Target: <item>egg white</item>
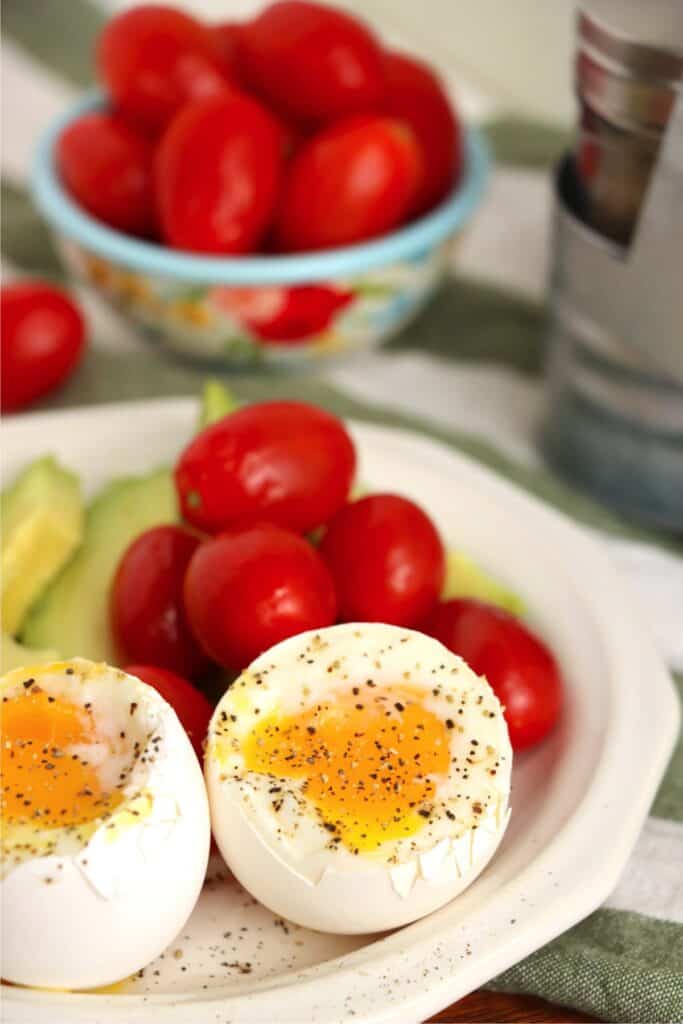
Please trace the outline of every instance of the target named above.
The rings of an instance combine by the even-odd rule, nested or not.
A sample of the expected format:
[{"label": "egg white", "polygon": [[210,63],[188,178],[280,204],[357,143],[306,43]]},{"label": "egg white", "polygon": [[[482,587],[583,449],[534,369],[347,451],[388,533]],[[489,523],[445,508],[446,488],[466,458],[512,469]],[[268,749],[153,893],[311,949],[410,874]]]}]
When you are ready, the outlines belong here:
[{"label": "egg white", "polygon": [[[507,826],[512,754],[502,709],[489,684],[437,641],[418,632],[388,625],[363,623],[340,625],[291,637],[256,659],[223,696],[212,719],[204,765],[214,834],[225,860],[242,884],[270,909],[305,926],[338,933],[372,932],[402,925],[436,909],[465,889],[491,858]],[[241,745],[258,723],[271,714],[285,717],[366,684],[369,678],[377,689],[408,685],[421,691],[420,704],[444,722],[449,721],[449,775],[438,782],[429,819],[414,835],[382,842],[378,849],[356,852],[330,840],[330,834],[301,789],[302,780],[247,770]]]},{"label": "egg white", "polygon": [[[139,970],[164,950],[182,928],[196,902],[204,880],[210,843],[208,805],[200,767],[188,738],[173,710],[153,688],[115,668],[79,659],[12,671],[0,680],[0,691],[7,699],[34,684],[53,696],[81,705],[88,701],[102,744],[98,774],[104,786],[122,778],[122,800],[107,817],[72,828],[47,828],[32,824],[5,823],[0,850],[0,902],[3,918],[2,977],[15,983],[50,988],[88,988],[112,984]],[[117,738],[118,753],[113,754],[109,743]],[[97,752],[88,747],[90,762]]]}]

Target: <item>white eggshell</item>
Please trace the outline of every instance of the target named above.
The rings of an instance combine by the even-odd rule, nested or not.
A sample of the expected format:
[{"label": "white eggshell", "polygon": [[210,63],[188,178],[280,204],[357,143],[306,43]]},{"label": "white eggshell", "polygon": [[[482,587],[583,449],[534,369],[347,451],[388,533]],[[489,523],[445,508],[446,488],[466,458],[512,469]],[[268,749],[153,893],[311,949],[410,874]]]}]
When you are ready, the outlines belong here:
[{"label": "white eggshell", "polygon": [[[225,861],[244,887],[272,911],[305,927],[342,934],[369,933],[402,926],[432,912],[462,892],[484,868],[500,843],[509,819],[508,801],[512,753],[501,707],[487,683],[438,642],[414,631],[378,624],[348,624],[297,636],[277,645],[254,662],[235,685],[220,701],[210,727],[205,769],[214,835]],[[316,844],[316,834],[325,836],[313,810],[301,820],[295,833],[285,837],[265,795],[274,777],[240,772],[238,746],[231,738],[228,767],[221,753],[222,736],[243,735],[261,716],[277,710],[292,711],[304,687],[312,703],[331,693],[331,675],[320,671],[317,652],[323,652],[324,664],[343,663],[341,687],[363,682],[370,670],[379,687],[401,679],[403,668],[412,670],[415,685],[421,672],[426,702],[437,704],[431,690],[439,678],[449,701],[466,689],[474,698],[458,722],[479,723],[486,741],[494,745],[500,766],[492,779],[483,765],[472,764],[458,790],[484,786],[489,796],[486,812],[469,826],[455,829],[445,818],[438,823],[431,840],[423,833],[413,837],[421,847],[414,855],[405,853],[404,839],[393,848],[401,853],[398,861],[378,852],[356,855],[339,846],[333,851]],[[474,719],[485,706],[487,717]]]},{"label": "white eggshell", "polygon": [[[210,841],[208,805],[200,766],[187,736],[172,708],[151,688],[130,677],[123,677],[130,693],[134,691],[143,711],[152,715],[163,738],[162,753],[148,773],[145,781],[151,810],[138,825],[130,821],[109,831],[101,825],[84,848],[74,855],[33,857],[9,869],[0,886],[3,937],[2,976],[13,983],[50,988],[88,988],[112,984],[138,971],[159,955],[181,930],[197,900],[205,877]],[[77,672],[91,663],[74,660]],[[111,669],[112,679],[119,683],[123,675]],[[119,810],[126,816],[125,804]]]},{"label": "white eggshell", "polygon": [[443,862],[441,871],[428,879],[422,876],[418,864],[414,861],[405,866],[412,875],[409,890],[402,895],[386,866],[359,858],[354,871],[340,871],[331,866],[325,870],[317,883],[295,872],[267,842],[262,833],[257,832],[236,802],[216,799],[212,804],[214,833],[224,859],[241,884],[274,913],[305,927],[325,932],[344,934],[365,934],[400,927],[431,913],[458,895],[471,884],[493,855],[504,833],[507,817],[486,850],[461,874],[453,856]]}]

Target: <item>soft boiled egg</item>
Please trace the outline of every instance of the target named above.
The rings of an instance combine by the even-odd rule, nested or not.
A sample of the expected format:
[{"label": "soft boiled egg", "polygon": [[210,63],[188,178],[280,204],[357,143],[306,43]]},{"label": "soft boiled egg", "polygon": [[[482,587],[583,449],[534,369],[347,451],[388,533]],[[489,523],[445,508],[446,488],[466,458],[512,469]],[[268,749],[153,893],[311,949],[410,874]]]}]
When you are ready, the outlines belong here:
[{"label": "soft boiled egg", "polygon": [[343,624],[289,638],[255,660],[220,700],[210,726],[205,768],[214,836],[229,867],[248,890],[274,912],[309,928],[338,933],[374,932],[406,924],[438,908],[466,888],[492,856],[507,826],[512,754],[502,708],[487,682],[437,641],[417,632],[387,624]]},{"label": "soft boiled egg", "polygon": [[3,922],[2,976],[13,983],[52,988],[85,988],[111,984],[142,968],[173,940],[192,911],[204,880],[210,840],[208,806],[200,766],[189,740],[171,707],[151,688],[138,679],[106,665],[79,659],[11,671],[0,682],[2,696],[1,901]]}]

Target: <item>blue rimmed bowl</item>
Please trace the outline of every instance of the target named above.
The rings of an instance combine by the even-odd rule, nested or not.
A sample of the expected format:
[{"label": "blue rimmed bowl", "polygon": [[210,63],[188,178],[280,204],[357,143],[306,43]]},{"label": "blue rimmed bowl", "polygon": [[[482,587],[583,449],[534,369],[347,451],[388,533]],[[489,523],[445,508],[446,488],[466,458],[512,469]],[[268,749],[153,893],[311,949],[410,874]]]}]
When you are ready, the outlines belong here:
[{"label": "blue rimmed bowl", "polygon": [[230,368],[248,365],[295,366],[378,345],[410,322],[430,298],[447,269],[451,248],[479,204],[488,175],[489,159],[486,144],[476,128],[466,128],[464,173],[453,193],[427,215],[392,233],[367,243],[300,255],[260,255],[221,258],[177,251],[121,234],[96,221],[73,201],[61,184],[55,162],[55,144],[64,127],[83,114],[105,104],[101,94],[88,95],[55,122],[39,143],[33,170],[33,192],[36,204],[53,230],[64,262],[71,272],[91,285],[98,295],[159,346],[180,355]]}]

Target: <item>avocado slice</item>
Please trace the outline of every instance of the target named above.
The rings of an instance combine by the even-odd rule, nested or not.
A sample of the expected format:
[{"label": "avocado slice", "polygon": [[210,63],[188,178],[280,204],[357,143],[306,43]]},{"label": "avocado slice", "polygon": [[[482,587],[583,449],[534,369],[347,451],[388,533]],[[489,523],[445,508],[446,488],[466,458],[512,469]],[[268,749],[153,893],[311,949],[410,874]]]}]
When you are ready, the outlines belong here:
[{"label": "avocado slice", "polygon": [[142,532],[157,525],[175,522],[179,519],[172,473],[165,468],[140,477],[121,478],[114,481],[93,501],[86,511],[84,540],[80,549],[29,614],[22,631],[22,642],[33,648],[55,648],[63,658],[79,656],[116,665],[118,658],[109,624],[109,596],[111,583],[120,559],[129,544]]},{"label": "avocado slice", "polygon": [[232,412],[239,407],[240,403],[227,387],[219,379],[211,378],[205,383],[202,395],[199,419],[199,430],[202,430]]},{"label": "avocado slice", "polygon": [[9,635],[3,632],[0,636],[0,673],[4,674],[14,669],[39,664],[49,663],[58,660],[58,655],[56,651],[36,651],[22,645]]},{"label": "avocado slice", "polygon": [[451,550],[447,552],[447,565],[446,578],[442,594],[442,601],[458,597],[473,598],[499,606],[514,615],[523,616],[525,612],[525,605],[521,597],[490,576],[471,559],[460,551]]},{"label": "avocado slice", "polygon": [[51,455],[31,462],[11,486],[2,493],[0,500],[2,523],[1,567],[2,583],[2,609],[0,621],[3,630],[12,636],[18,632],[30,608],[67,561],[81,542],[83,531],[83,505],[78,477],[60,466]]}]

